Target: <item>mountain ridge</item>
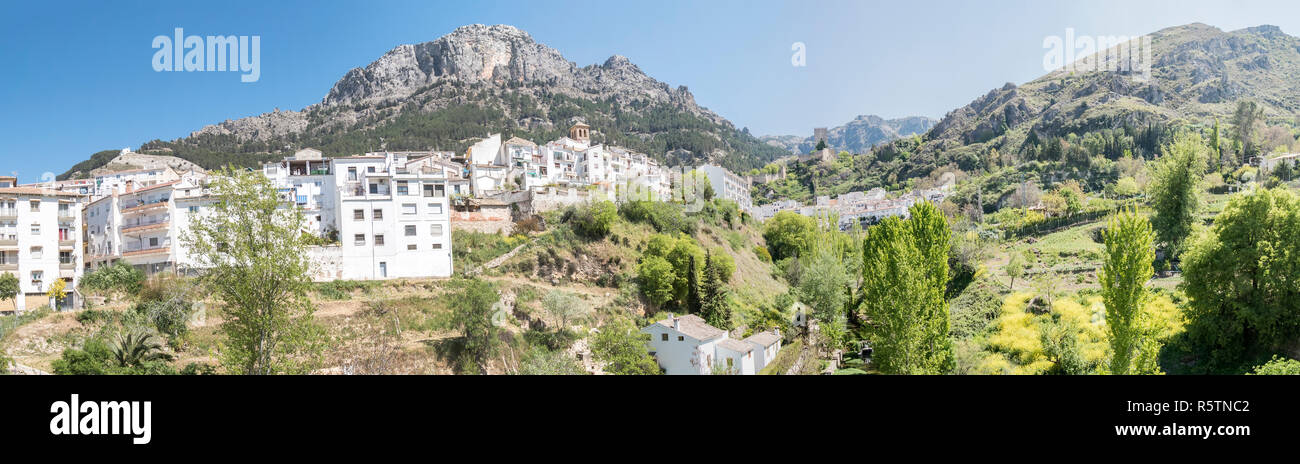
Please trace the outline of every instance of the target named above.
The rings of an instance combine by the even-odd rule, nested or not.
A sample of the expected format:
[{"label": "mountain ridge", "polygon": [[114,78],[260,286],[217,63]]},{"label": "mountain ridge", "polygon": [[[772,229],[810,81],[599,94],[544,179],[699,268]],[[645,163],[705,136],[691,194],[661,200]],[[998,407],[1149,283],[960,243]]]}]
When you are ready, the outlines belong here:
[{"label": "mountain ridge", "polygon": [[[872,114],[866,114],[855,117],[852,121],[827,130],[828,145],[831,149],[848,151],[852,153],[864,153],[879,144],[901,138],[925,133],[939,121],[923,116],[910,116],[888,119]],[[791,135],[782,136],[762,136],[758,138],[770,145],[782,148],[792,153],[809,153],[815,148],[816,142],[812,136],[803,137]]]},{"label": "mountain ridge", "polygon": [[[475,24],[461,27],[431,42],[398,45],[367,65],[347,71],[320,101],[300,110],[276,111],[207,125],[182,138],[170,141],[155,140],[142,145],[141,151],[163,150],[212,170],[224,164],[253,165],[310,145],[332,156],[375,150],[465,149],[472,139],[496,132],[541,141],[557,139],[572,122],[583,121],[593,126],[593,141],[624,146],[653,155],[665,163],[692,164],[715,162],[739,171],[759,166],[785,153],[737,129],[730,121],[697,104],[686,86],[671,87],[650,77],[623,55],[613,55],[604,62],[580,67],[552,48],[534,41],[528,33],[512,26]],[[81,176],[100,166],[84,162],[60,178]]]}]

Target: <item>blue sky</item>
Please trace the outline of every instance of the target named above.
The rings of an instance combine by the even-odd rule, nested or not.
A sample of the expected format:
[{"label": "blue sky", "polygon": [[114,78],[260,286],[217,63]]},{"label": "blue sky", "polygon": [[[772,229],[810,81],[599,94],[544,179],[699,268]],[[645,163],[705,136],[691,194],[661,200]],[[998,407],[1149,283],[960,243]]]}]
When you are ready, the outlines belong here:
[{"label": "blue sky", "polygon": [[[32,2],[8,6],[0,22],[0,157],[0,173],[17,172],[23,182],[38,181],[44,172],[60,173],[97,150],[136,147],[147,140],[179,138],[208,124],[280,109],[298,109],[317,102],[348,69],[364,66],[398,44],[431,41],[464,24],[515,24],[579,65],[600,63],[613,54],[623,54],[652,76],[673,86],[688,85],[698,102],[756,134],[810,134],[813,127],[841,125],[859,114],[941,116],[1006,82],[1023,83],[1042,74],[1043,38],[1064,33],[1067,26],[1087,35],[1137,35],[1180,24],[1202,22],[1227,30],[1272,23],[1292,35],[1300,34],[1300,5],[1295,2],[1235,1],[817,1],[412,1],[378,0],[369,2],[264,0],[209,2]],[[257,35],[261,37],[261,79],[256,83],[241,83],[237,73],[158,73],[151,68],[153,37],[170,34],[176,26],[196,35]],[[807,67],[791,67],[792,43],[806,44]]]}]

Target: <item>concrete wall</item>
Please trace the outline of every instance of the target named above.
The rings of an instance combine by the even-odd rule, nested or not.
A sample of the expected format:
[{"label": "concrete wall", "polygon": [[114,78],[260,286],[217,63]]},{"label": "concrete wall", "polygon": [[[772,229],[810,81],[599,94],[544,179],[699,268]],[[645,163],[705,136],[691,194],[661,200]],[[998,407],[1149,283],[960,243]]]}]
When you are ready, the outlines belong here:
[{"label": "concrete wall", "polygon": [[328,246],[318,246],[308,247],[306,251],[311,268],[310,270],[313,281],[324,282],[342,279],[344,275],[344,265],[342,248],[339,244]]}]

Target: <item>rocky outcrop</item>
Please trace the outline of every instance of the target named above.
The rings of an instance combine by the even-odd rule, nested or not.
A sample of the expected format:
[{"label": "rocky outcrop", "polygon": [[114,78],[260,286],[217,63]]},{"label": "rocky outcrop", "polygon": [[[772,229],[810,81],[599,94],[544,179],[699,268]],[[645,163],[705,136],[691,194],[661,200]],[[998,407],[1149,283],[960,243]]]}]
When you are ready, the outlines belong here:
[{"label": "rocky outcrop", "polygon": [[144,169],[172,168],[178,172],[188,172],[192,170],[202,173],[207,171],[196,164],[183,159],[171,156],[137,153],[124,150],[121,154],[111,160],[103,167],[91,171],[91,176],[97,176],[114,172]]},{"label": "rocky outcrop", "polygon": [[[686,87],[673,88],[648,76],[625,56],[613,55],[602,64],[580,67],[564,58],[559,51],[537,42],[526,32],[512,26],[475,24],[458,28],[449,34],[431,42],[399,45],[365,67],[352,69],[337,81],[320,103],[297,111],[279,111],[207,126],[191,134],[192,138],[207,136],[233,136],[240,141],[265,141],[317,129],[348,128],[359,122],[375,124],[395,117],[407,108],[406,103],[419,100],[418,108],[429,111],[468,101],[462,93],[451,90],[467,86],[500,90],[530,87],[521,93],[534,94],[538,89],[582,99],[612,99],[621,104],[636,102],[667,105],[729,128],[735,128],[727,120],[698,105]],[[517,123],[526,127],[542,122],[522,117]]]}]

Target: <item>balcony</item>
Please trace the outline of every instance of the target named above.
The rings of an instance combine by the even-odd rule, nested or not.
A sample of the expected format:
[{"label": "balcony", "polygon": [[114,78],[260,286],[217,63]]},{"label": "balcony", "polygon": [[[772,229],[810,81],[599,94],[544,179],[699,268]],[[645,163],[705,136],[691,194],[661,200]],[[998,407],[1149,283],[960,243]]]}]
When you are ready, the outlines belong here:
[{"label": "balcony", "polygon": [[121,255],[125,258],[147,256],[159,254],[168,254],[170,250],[169,246],[164,246],[160,247],[149,248],[137,247],[127,247],[127,250]]},{"label": "balcony", "polygon": [[17,238],[12,236],[6,237],[0,237],[0,248],[6,248],[4,249],[12,248],[16,249],[18,246],[18,242]]},{"label": "balcony", "polygon": [[124,215],[134,214],[166,208],[169,203],[168,199],[145,204],[140,204],[136,206],[123,209],[120,213]]},{"label": "balcony", "polygon": [[18,216],[17,209],[5,208],[0,210],[0,220],[17,220]]},{"label": "balcony", "polygon": [[59,248],[64,249],[71,249],[75,248],[76,244],[76,239],[69,239],[67,240],[60,240],[58,243]]},{"label": "balcony", "polygon": [[123,234],[139,233],[156,230],[164,230],[169,227],[169,216],[158,216],[124,221],[121,225]]}]

